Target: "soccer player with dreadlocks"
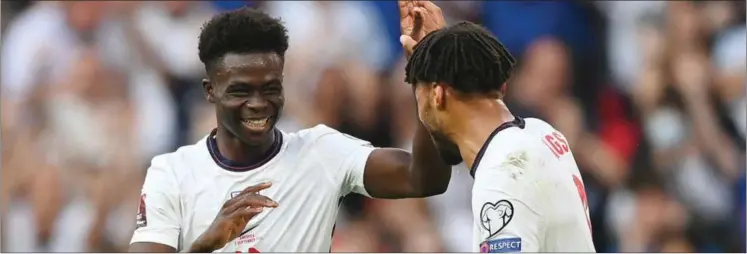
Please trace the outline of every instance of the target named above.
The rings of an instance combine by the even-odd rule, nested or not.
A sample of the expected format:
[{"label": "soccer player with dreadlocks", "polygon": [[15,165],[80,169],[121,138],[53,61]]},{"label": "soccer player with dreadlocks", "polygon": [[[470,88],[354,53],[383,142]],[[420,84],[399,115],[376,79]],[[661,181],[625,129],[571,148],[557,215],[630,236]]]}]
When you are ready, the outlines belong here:
[{"label": "soccer player with dreadlocks", "polygon": [[[411,56],[406,67],[406,81],[414,86],[419,117],[439,145],[443,158],[461,157],[470,169],[470,173],[475,179],[472,191],[472,205],[474,220],[474,252],[594,252],[586,196],[580,173],[565,137],[542,119],[514,117],[502,100],[515,60],[498,40],[482,27],[467,21],[428,33],[420,40],[404,34],[400,41]],[[438,7],[426,0],[411,4],[414,13],[426,18],[421,22],[442,23],[432,21],[442,18]]]}]

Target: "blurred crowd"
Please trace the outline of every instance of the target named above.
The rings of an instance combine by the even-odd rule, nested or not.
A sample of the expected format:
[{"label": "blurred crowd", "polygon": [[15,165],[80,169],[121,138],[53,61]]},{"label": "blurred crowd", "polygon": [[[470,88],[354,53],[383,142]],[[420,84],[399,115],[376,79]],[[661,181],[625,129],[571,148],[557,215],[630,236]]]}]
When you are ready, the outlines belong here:
[{"label": "blurred crowd", "polygon": [[[279,127],[288,132],[322,123],[380,146],[408,148],[416,118],[411,88],[404,81],[404,61],[399,43],[399,21],[396,1],[189,1],[177,2],[101,1],[2,1],[1,97],[2,159],[2,252],[109,252],[126,250],[135,222],[137,199],[150,158],[203,138],[215,125],[212,107],[204,100],[199,82],[205,73],[196,53],[201,24],[216,13],[251,4],[283,19],[289,31],[291,43],[285,65],[286,107]],[[589,200],[595,246],[599,252],[745,252],[745,134],[747,130],[745,1],[565,1],[549,2],[497,1],[438,1],[449,22],[468,20],[481,23],[494,33],[520,61],[508,86],[507,104],[515,115],[545,119],[566,135],[585,178]],[[464,165],[456,167],[447,194],[420,200],[378,201],[354,195],[347,196],[336,229],[333,252],[466,252],[472,250],[471,179]]]}]

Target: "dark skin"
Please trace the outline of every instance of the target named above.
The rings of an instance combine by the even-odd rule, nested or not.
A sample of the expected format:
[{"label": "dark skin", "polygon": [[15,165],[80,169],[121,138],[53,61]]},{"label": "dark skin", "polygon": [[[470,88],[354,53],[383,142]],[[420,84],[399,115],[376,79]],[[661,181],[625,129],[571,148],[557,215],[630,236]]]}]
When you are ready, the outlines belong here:
[{"label": "dark skin", "polygon": [[[434,31],[445,27],[446,23],[440,8],[431,1],[398,1],[402,36],[400,38],[401,44],[405,52],[405,56],[409,59],[413,52],[418,42],[428,34]],[[450,165],[455,165],[462,162],[462,158],[458,146],[445,135],[438,131],[430,130],[419,120],[416,133],[429,132],[435,146],[439,154],[443,161]]]},{"label": "dark skin", "polygon": [[[202,81],[207,100],[214,104],[218,123],[216,141],[223,156],[233,161],[249,164],[257,163],[265,159],[274,142],[274,129],[284,103],[282,88],[283,57],[274,52],[268,53],[227,54],[209,73],[209,79]],[[413,141],[413,153],[397,148],[377,148],[369,155],[364,172],[364,184],[367,192],[374,198],[396,199],[426,197],[441,194],[446,191],[451,175],[451,166],[440,159],[440,154],[427,130],[420,123]],[[257,212],[245,212],[237,213],[236,211],[257,211],[252,209],[277,205],[274,201],[253,191],[247,191],[236,197],[235,203],[224,205],[213,224],[184,252],[211,252],[222,247],[236,236]],[[163,244],[140,242],[130,245],[129,252],[177,252],[174,248]],[[266,125],[260,127],[247,125],[243,120],[269,118]]]}]

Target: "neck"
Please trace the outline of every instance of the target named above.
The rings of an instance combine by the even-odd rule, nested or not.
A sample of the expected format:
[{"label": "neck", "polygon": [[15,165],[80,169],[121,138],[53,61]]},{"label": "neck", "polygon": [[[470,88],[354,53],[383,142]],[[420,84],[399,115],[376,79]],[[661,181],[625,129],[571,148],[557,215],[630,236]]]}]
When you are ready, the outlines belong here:
[{"label": "neck", "polygon": [[265,161],[271,154],[276,142],[276,136],[275,129],[269,136],[268,141],[255,145],[248,144],[237,137],[232,133],[224,128],[218,127],[215,136],[217,147],[221,156],[233,162],[245,165],[253,165]]},{"label": "neck", "polygon": [[461,155],[468,167],[471,169],[477,155],[490,136],[498,127],[507,122],[511,122],[515,119],[502,100],[480,100],[482,101],[472,102],[461,105],[461,109],[457,109],[460,113],[456,115],[456,119],[449,121],[455,124],[448,133],[447,131],[447,136],[459,147]]}]

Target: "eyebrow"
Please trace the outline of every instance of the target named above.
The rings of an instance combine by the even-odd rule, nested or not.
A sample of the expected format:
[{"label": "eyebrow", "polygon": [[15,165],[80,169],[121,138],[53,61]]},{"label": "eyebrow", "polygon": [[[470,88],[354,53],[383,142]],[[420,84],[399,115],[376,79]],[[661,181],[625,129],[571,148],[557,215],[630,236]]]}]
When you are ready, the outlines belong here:
[{"label": "eyebrow", "polygon": [[280,79],[275,78],[268,81],[260,83],[253,83],[241,81],[233,81],[228,83],[228,87],[245,86],[256,86],[265,87],[275,85],[280,85]]}]

